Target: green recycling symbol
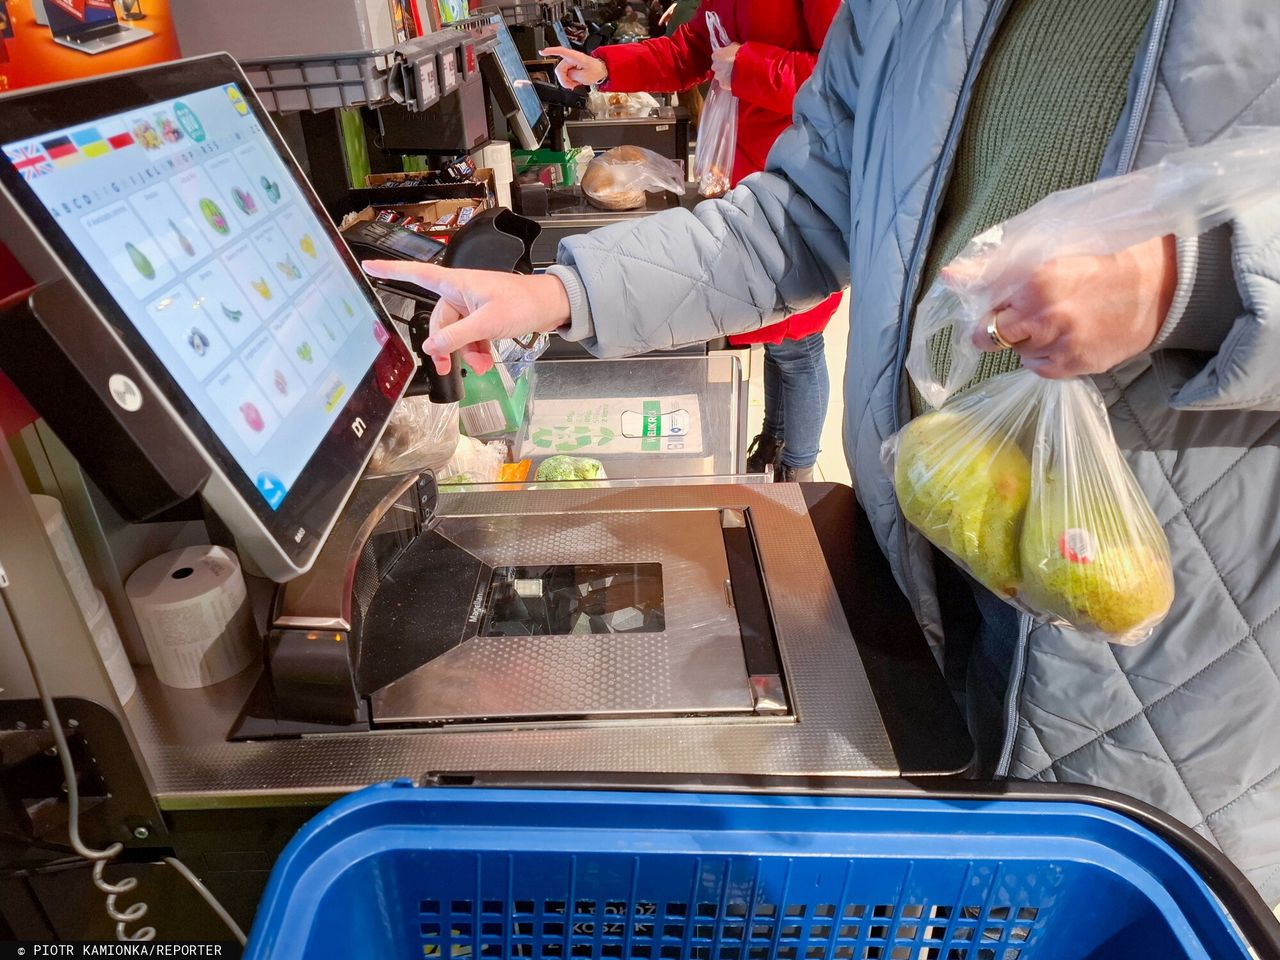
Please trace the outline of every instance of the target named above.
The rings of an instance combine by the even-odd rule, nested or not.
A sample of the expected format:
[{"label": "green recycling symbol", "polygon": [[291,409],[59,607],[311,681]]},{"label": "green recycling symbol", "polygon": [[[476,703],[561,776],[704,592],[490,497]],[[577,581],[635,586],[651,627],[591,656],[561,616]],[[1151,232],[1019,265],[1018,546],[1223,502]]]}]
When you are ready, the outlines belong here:
[{"label": "green recycling symbol", "polygon": [[553,427],[542,427],[531,432],[530,441],[535,447],[546,450],[554,450],[559,453],[572,453],[594,445],[600,447],[606,446],[616,438],[616,433],[608,427],[601,426],[594,433],[591,427],[583,425],[572,426],[567,423]]}]

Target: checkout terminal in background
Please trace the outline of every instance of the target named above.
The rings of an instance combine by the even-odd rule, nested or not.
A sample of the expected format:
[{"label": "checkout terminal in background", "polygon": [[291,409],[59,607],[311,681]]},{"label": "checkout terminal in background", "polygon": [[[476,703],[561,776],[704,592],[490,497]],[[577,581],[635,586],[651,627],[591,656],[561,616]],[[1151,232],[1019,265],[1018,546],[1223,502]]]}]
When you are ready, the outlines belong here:
[{"label": "checkout terminal in background", "polygon": [[[414,359],[233,60],[218,55],[0,99],[0,227],[37,286],[8,307],[0,325],[0,363],[118,512],[99,521],[114,528],[198,505],[210,538],[239,553],[263,636],[261,660],[226,681],[193,691],[166,686],[139,663],[137,692],[123,707],[105,684],[77,728],[108,787],[97,839],[181,845],[194,815],[217,837],[225,810],[303,805],[391,777],[463,783],[753,782],[769,778],[920,775],[953,772],[968,764],[970,747],[943,681],[846,487],[764,483],[523,485],[438,493],[430,474],[362,478],[366,462],[414,372]],[[83,699],[85,669],[102,662],[86,632],[82,647],[42,663],[55,697]],[[42,609],[29,572],[16,564],[22,538],[0,538],[13,595],[30,610]],[[0,729],[38,721],[40,704],[9,683],[0,692]],[[0,512],[22,532],[40,529],[25,497],[0,495]],[[0,493],[16,491],[14,459],[0,449]],[[44,595],[45,610],[69,604],[65,581]],[[57,162],[65,144],[79,145],[75,165]]]},{"label": "checkout terminal in background", "polygon": [[517,46],[501,14],[494,14],[489,20],[497,32],[497,44],[493,56],[482,59],[481,69],[486,81],[520,146],[529,150],[537,150],[541,145],[550,125],[542,100],[532,82]]}]

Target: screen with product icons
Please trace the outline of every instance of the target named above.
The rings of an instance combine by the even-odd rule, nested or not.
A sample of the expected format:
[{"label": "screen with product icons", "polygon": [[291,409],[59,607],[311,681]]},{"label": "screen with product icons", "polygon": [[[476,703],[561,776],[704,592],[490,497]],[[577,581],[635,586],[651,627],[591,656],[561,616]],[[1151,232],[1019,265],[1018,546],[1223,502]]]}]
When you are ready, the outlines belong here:
[{"label": "screen with product icons", "polygon": [[544,113],[542,101],[530,78],[517,45],[501,16],[497,15],[490,20],[497,29],[498,41],[495,53],[504,75],[514,94],[524,119],[531,128],[536,128],[541,121]]},{"label": "screen with product icons", "polygon": [[358,283],[336,253],[327,233],[235,82],[26,140],[1,143],[4,157],[16,169],[273,511],[277,510],[379,354],[388,333]]}]

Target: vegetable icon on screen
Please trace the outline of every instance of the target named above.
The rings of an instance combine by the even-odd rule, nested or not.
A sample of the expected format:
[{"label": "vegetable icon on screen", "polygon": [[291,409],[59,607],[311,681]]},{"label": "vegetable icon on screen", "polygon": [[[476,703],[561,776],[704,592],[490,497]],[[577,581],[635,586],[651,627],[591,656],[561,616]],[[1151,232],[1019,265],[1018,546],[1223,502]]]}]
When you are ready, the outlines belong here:
[{"label": "vegetable icon on screen", "polygon": [[260,185],[270,202],[274,204],[279,202],[281,198],[281,191],[278,183],[271,181],[265,175],[260,177]]},{"label": "vegetable icon on screen", "polygon": [[251,286],[260,297],[265,300],[272,300],[273,294],[270,285],[266,282],[265,278],[259,278],[251,282]]},{"label": "vegetable icon on screen", "polygon": [[229,308],[224,304],[220,304],[221,309],[224,317],[233,323],[239,323],[243,316],[243,310],[237,310]]},{"label": "vegetable icon on screen", "polygon": [[282,396],[287,396],[289,392],[289,386],[287,378],[281,370],[277,369],[274,371],[273,382],[276,389]]},{"label": "vegetable icon on screen", "polygon": [[210,345],[209,337],[196,327],[192,327],[188,335],[187,341],[193,351],[197,356],[202,357],[205,355]]},{"label": "vegetable icon on screen", "polygon": [[147,280],[154,280],[156,276],[156,272],[151,262],[141,250],[131,243],[125,242],[125,248],[136,270]]},{"label": "vegetable icon on screen", "polygon": [[245,402],[240,406],[240,411],[245,420],[246,424],[255,432],[261,432],[265,426],[265,422],[260,411],[253,402]]},{"label": "vegetable icon on screen", "polygon": [[218,205],[212,200],[208,198],[202,198],[199,202],[199,208],[208,225],[217,233],[224,236],[230,233],[230,227]]},{"label": "vegetable icon on screen", "polygon": [[238,208],[247,216],[251,216],[257,213],[256,202],[250,193],[240,188],[232,188],[232,195]]},{"label": "vegetable icon on screen", "polygon": [[193,257],[197,254],[194,246],[172,219],[170,219],[167,224],[176,238],[179,245],[183,252],[189,257]]},{"label": "vegetable icon on screen", "polygon": [[298,346],[296,351],[299,358],[309,364],[314,363],[314,354],[313,349],[309,343],[305,341]]},{"label": "vegetable icon on screen", "polygon": [[283,261],[278,261],[275,266],[284,278],[288,279],[297,280],[302,279],[302,274],[300,269],[290,256]]},{"label": "vegetable icon on screen", "polygon": [[303,235],[299,242],[299,247],[302,252],[312,259],[316,259],[318,255],[315,242],[310,233]]}]

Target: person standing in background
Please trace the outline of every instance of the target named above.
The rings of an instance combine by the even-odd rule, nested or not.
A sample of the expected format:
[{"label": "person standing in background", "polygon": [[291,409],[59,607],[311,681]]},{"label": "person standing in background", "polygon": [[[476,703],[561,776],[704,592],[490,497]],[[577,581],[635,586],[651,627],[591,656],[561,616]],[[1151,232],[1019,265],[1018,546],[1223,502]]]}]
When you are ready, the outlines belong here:
[{"label": "person standing in background", "polygon": [[[562,57],[556,72],[561,85],[571,88],[585,84],[615,92],[680,92],[712,78],[739,98],[736,153],[731,184],[763,169],[774,140],[792,124],[792,99],[813,71],[817,56],[841,0],[703,0],[694,15],[670,35],[637,44],[603,47],[592,56],[560,47],[547,48],[542,55]],[[822,333],[841,300],[838,293],[812,309],[756,331],[729,337],[734,345],[761,343],[765,346],[765,419],[763,432],[753,440],[749,453],[748,471],[774,470],[778,480],[812,480],[830,393]],[[731,43],[713,51],[708,18],[717,17]]]},{"label": "person standing in background", "polygon": [[663,17],[666,11],[666,5],[664,0],[650,0],[647,12],[648,29],[650,38],[657,38],[665,36],[666,28],[663,22]]}]

